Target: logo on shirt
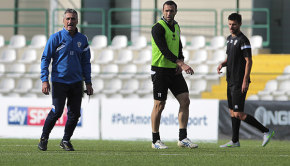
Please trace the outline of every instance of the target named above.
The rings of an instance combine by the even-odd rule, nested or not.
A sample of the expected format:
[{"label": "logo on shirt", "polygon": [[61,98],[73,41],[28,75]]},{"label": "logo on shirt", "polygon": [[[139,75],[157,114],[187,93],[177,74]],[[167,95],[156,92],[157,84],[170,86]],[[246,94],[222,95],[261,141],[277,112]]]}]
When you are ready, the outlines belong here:
[{"label": "logo on shirt", "polygon": [[234,109],[238,109],[239,108],[238,105],[234,105]]},{"label": "logo on shirt", "polygon": [[235,46],[236,44],[238,41],[239,40],[235,40],[234,43]]},{"label": "logo on shirt", "polygon": [[78,47],[80,48],[82,44],[81,42],[77,42]]},{"label": "logo on shirt", "polygon": [[175,35],[174,33],[172,36],[173,37],[172,40],[176,40]]}]

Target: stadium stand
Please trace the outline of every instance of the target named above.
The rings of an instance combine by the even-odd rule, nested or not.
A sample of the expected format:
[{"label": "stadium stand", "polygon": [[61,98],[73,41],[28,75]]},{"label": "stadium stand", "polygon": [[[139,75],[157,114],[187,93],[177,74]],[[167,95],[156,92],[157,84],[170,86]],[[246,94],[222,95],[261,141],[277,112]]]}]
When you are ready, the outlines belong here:
[{"label": "stadium stand", "polygon": [[[147,44],[147,40],[142,36],[138,37],[133,41],[131,46],[128,46],[128,40],[126,36],[120,35],[113,38],[111,45],[108,45],[107,37],[103,35],[94,36],[90,45],[91,50],[92,74],[92,79],[95,92],[94,98],[110,97],[117,98],[129,98],[133,97],[144,98],[152,98],[152,84],[150,76],[152,51]],[[205,46],[205,36],[194,36],[189,44],[183,50],[185,61],[189,63],[194,68],[195,74],[191,76],[183,73],[188,84],[191,98],[209,98],[226,99],[226,92],[225,69],[224,67],[220,76],[216,72],[216,68],[219,63],[224,60],[226,56],[224,48],[225,42],[225,37],[219,36],[212,38],[209,46]],[[41,54],[47,40],[41,35],[34,35],[30,45],[22,45],[15,41],[11,38],[8,47],[4,46],[0,54],[0,64],[1,86],[6,88],[4,78],[14,82],[13,88],[25,90],[22,92],[19,90],[0,91],[1,96],[40,97],[48,97],[41,94],[40,69],[40,60]],[[248,94],[248,99],[257,100],[284,100],[288,99],[290,95],[289,82],[285,82],[289,77],[290,69],[289,64],[290,60],[288,56],[276,55],[260,55],[252,57],[254,62],[251,78],[253,82]],[[266,93],[269,85],[266,84],[268,80],[276,81],[276,92]],[[186,43],[186,36],[181,36],[183,43]],[[11,47],[12,43],[19,46]],[[23,42],[23,35],[17,35],[17,37],[21,36]],[[263,72],[267,74],[254,74]],[[20,82],[24,83],[21,87]],[[23,88],[24,84],[28,87]],[[116,86],[110,89],[110,86]]]}]

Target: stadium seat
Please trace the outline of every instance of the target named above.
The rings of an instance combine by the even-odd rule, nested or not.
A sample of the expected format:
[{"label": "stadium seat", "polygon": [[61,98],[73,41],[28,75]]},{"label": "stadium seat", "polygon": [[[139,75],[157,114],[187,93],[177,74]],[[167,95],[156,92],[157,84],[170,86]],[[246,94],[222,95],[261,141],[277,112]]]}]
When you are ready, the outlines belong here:
[{"label": "stadium seat", "polygon": [[141,97],[137,94],[133,93],[134,94],[130,93],[132,94],[124,95],[124,98],[131,99],[137,99]]},{"label": "stadium seat", "polygon": [[15,87],[15,80],[12,78],[4,78],[2,77],[0,81],[0,93],[8,93],[12,91]]},{"label": "stadium seat", "polygon": [[118,77],[121,79],[126,79],[131,78],[136,75],[137,71],[137,66],[134,64],[127,64],[129,65],[125,65],[120,68]]},{"label": "stadium seat", "polygon": [[10,41],[8,47],[10,48],[17,49],[22,48],[26,46],[26,39],[24,35],[13,35],[10,39]]},{"label": "stadium seat", "polygon": [[38,34],[40,35],[34,35],[31,40],[31,44],[28,46],[29,48],[40,49],[45,47],[47,41],[47,37],[44,35]]},{"label": "stadium seat", "polygon": [[100,73],[101,72],[100,65],[96,64],[91,64],[91,76],[92,78],[98,76]]},{"label": "stadium seat", "polygon": [[184,62],[187,63],[189,61],[190,57],[190,52],[188,50],[184,49],[183,48],[183,52],[182,50],[184,58]]},{"label": "stadium seat", "polygon": [[90,47],[93,49],[102,49],[106,47],[107,47],[108,42],[107,40],[107,36],[103,35],[97,35],[93,37],[92,40]]},{"label": "stadium seat", "polygon": [[138,89],[139,85],[139,84],[138,80],[134,79],[128,79],[130,80],[126,80],[123,84],[122,89],[121,87],[120,93],[124,95],[132,94]]},{"label": "stadium seat", "polygon": [[90,60],[91,64],[94,60],[95,58],[95,51],[94,50],[90,48],[90,57],[91,55]]},{"label": "stadium seat", "polygon": [[226,59],[226,52],[222,49],[217,49],[219,50],[215,50],[212,55],[208,57],[206,63],[209,64],[215,64],[217,65],[222,62]]},{"label": "stadium seat", "polygon": [[37,59],[37,51],[34,49],[26,49],[20,56],[19,60],[17,61],[20,63],[26,63],[24,64],[28,63],[32,63],[36,61]]},{"label": "stadium seat", "polygon": [[260,97],[261,98],[263,96],[270,95],[275,91],[276,91],[278,87],[278,83],[277,80],[271,80],[267,82],[265,86],[264,90],[258,92],[258,94]]},{"label": "stadium seat", "polygon": [[251,36],[250,39],[251,48],[253,49],[262,48],[263,39],[262,36],[258,35],[253,35],[255,36]]},{"label": "stadium seat", "polygon": [[184,35],[181,35],[180,38],[183,48],[186,48],[187,47],[187,43],[186,38]]},{"label": "stadium seat", "polygon": [[94,79],[92,79],[92,84],[94,91],[94,93],[98,93],[102,92],[102,91],[104,88],[104,81],[102,79],[96,78]]},{"label": "stadium seat", "polygon": [[288,101],[288,99],[289,99],[287,95],[278,95],[280,96],[275,96],[274,99],[276,101]]},{"label": "stadium seat", "polygon": [[42,83],[41,79],[36,79],[38,80],[34,81],[33,86],[30,91],[31,92],[35,94],[42,94]]},{"label": "stadium seat", "polygon": [[109,94],[115,94],[119,92],[120,89],[121,91],[122,85],[122,81],[119,79],[116,78],[114,79],[109,80],[109,82],[105,84],[105,86],[103,90],[103,93],[108,95]]},{"label": "stadium seat", "polygon": [[139,36],[135,39],[132,40],[132,45],[127,48],[134,50],[139,50],[145,48],[147,45],[147,41],[146,37],[141,35],[142,36]]},{"label": "stadium seat", "polygon": [[5,45],[5,39],[3,35],[0,35],[0,48],[4,47]]},{"label": "stadium seat", "polygon": [[252,52],[253,55],[257,55],[258,53],[258,49],[261,49],[262,48],[263,40],[262,36],[258,35],[253,35],[255,36],[251,36],[249,40],[250,40],[250,41]]},{"label": "stadium seat", "polygon": [[210,42],[210,46],[206,47],[208,50],[212,50],[224,48],[225,44],[225,37],[223,36],[216,36],[212,38]]},{"label": "stadium seat", "polygon": [[[200,79],[206,76],[209,72],[209,66],[205,64],[202,64],[198,65],[194,67],[193,66],[194,74],[189,78],[196,79]],[[189,76],[188,74],[187,76]]]},{"label": "stadium seat", "polygon": [[6,50],[2,50],[0,56],[0,63],[11,63],[15,61],[16,59],[16,51],[13,49],[4,49]]},{"label": "stadium seat", "polygon": [[102,78],[109,79],[113,78],[114,77],[118,74],[119,70],[119,68],[117,64],[109,64],[107,65],[106,65],[101,68],[101,72],[99,76]]},{"label": "stadium seat", "polygon": [[98,55],[96,55],[95,61],[94,59],[94,63],[101,64],[107,64],[113,61],[114,57],[114,51],[110,49],[104,49],[106,50],[102,50]]},{"label": "stadium seat", "polygon": [[285,95],[287,91],[290,91],[290,80],[285,80],[283,81],[282,81],[278,83],[278,87],[276,91],[273,91],[272,95],[274,96],[278,96]]},{"label": "stadium seat", "polygon": [[290,65],[289,65],[285,67],[282,75],[277,76],[277,78],[275,78],[279,81],[288,80],[290,79]]},{"label": "stadium seat", "polygon": [[207,86],[207,81],[203,79],[197,79],[199,80],[195,80],[191,82],[191,85],[189,89],[189,94],[194,96],[199,95],[200,95],[200,93],[206,90]]},{"label": "stadium seat", "polygon": [[17,82],[14,90],[12,91],[18,93],[22,94],[25,93],[26,93],[30,91],[31,88],[32,90],[33,84],[33,83],[31,79],[29,78],[20,78]]},{"label": "stadium seat", "polygon": [[124,49],[120,50],[115,60],[114,61],[115,64],[127,64],[133,60],[133,54],[132,50],[128,49]]},{"label": "stadium seat", "polygon": [[0,64],[0,77],[2,77],[5,73],[5,65],[4,64]]},{"label": "stadium seat", "polygon": [[127,47],[128,43],[128,41],[127,36],[123,35],[116,35],[112,40],[112,42],[110,46],[109,47],[109,48],[114,49],[121,49]]},{"label": "stadium seat", "polygon": [[200,64],[206,61],[208,54],[207,56],[207,51],[203,49],[199,50],[198,50],[195,52],[193,54],[190,58],[188,62],[190,64]]},{"label": "stadium seat", "polygon": [[25,73],[26,69],[25,64],[20,63],[17,63],[10,65],[6,71],[6,76],[8,77],[19,78]]},{"label": "stadium seat", "polygon": [[149,79],[142,79],[144,80],[140,80],[139,83],[139,87],[137,91],[135,92],[140,95],[144,95],[152,93],[153,89],[153,85],[151,80]]},{"label": "stadium seat", "polygon": [[197,50],[202,48],[205,47],[206,41],[204,36],[193,36],[191,40],[190,45],[189,44],[186,48],[189,50]]},{"label": "stadium seat", "polygon": [[255,95],[250,95],[248,98],[247,96],[247,100],[259,100],[259,96],[254,94]]},{"label": "stadium seat", "polygon": [[143,49],[145,50],[141,50],[137,56],[135,60],[133,60],[133,63],[136,64],[146,64],[151,62],[152,55],[152,51],[149,49]]},{"label": "stadium seat", "polygon": [[24,75],[25,77],[30,78],[40,78],[41,69],[41,65],[37,63],[30,65],[26,71],[26,73]]},{"label": "stadium seat", "polygon": [[204,78],[208,81],[213,80],[219,80],[219,78],[224,76],[226,72],[226,68],[224,66],[221,70],[222,73],[220,74],[217,73],[217,66],[219,65],[210,65],[209,67],[209,71],[207,75],[206,74]]},{"label": "stadium seat", "polygon": [[270,101],[274,100],[274,97],[272,95],[268,94],[267,95],[263,95],[259,96],[260,100],[263,100]]},{"label": "stadium seat", "polygon": [[152,76],[150,75],[151,69],[151,64],[143,64],[145,65],[141,65],[137,67],[137,74],[136,72],[135,78],[142,79],[146,79],[144,78],[148,79]]}]

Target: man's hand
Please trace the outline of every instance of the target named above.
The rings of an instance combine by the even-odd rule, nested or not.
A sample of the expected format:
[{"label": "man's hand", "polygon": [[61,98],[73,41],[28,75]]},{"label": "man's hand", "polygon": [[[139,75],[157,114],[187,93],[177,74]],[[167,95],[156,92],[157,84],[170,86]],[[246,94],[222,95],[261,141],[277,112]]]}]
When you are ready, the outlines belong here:
[{"label": "man's hand", "polygon": [[44,95],[49,95],[50,89],[50,85],[48,81],[44,81],[46,82],[42,82],[42,93],[46,94]]},{"label": "man's hand", "polygon": [[192,74],[190,75],[194,74],[194,72],[192,68],[188,65],[183,62],[184,61],[178,60],[176,62],[179,68],[181,68],[181,70],[186,72],[188,74]]},{"label": "man's hand", "polygon": [[249,83],[248,80],[244,80],[242,84],[242,93],[243,93],[247,92],[249,87]]},{"label": "man's hand", "polygon": [[87,95],[93,95],[93,89],[91,84],[86,84],[86,91]]},{"label": "man's hand", "polygon": [[220,74],[222,73],[221,70],[223,66],[222,65],[221,63],[217,68],[217,73]]}]

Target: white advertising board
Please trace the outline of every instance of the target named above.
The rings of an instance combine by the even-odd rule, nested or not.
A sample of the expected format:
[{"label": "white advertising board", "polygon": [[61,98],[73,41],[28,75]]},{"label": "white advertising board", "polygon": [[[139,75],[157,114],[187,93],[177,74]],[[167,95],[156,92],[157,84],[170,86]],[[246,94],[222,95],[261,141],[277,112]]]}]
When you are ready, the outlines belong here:
[{"label": "white advertising board", "polygon": [[[105,99],[101,101],[101,123],[102,139],[111,140],[152,140],[151,119],[151,113],[153,106],[153,99]],[[202,141],[217,141],[218,137],[218,100],[191,100],[190,109],[190,113],[187,130],[188,136],[191,140]],[[179,105],[177,101],[173,99],[168,99],[164,110],[162,114],[160,129],[160,135],[162,140],[177,140],[179,134],[178,115]]]},{"label": "white advertising board", "polygon": [[[2,97],[0,100],[0,138],[40,138],[42,132],[42,128],[47,115],[51,108],[51,98],[40,99],[30,98],[12,98]],[[99,100],[91,99],[89,103],[84,99],[83,102],[81,112],[82,115],[75,130],[74,134],[71,139],[99,139]],[[54,138],[61,139],[64,134],[64,127],[67,119],[66,112],[66,107],[63,114],[63,115],[57,122],[50,135],[50,138]]]}]

